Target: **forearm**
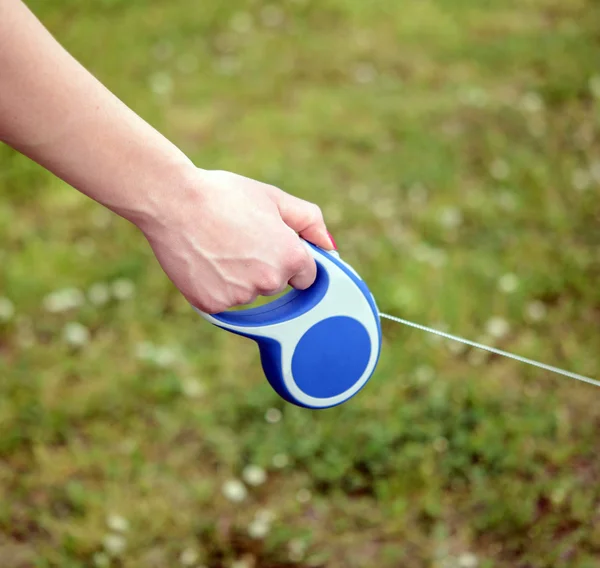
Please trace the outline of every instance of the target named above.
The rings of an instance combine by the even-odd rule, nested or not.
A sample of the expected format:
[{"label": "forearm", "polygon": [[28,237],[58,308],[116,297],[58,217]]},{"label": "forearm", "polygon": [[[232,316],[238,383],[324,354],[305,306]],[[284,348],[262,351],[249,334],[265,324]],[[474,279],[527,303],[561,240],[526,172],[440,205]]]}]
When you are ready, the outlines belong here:
[{"label": "forearm", "polygon": [[190,303],[202,310],[214,313],[252,301],[260,294],[271,295],[283,291],[288,284],[302,290],[313,284],[316,274],[316,263],[298,236],[330,251],[333,246],[318,206],[287,194],[278,188],[228,172],[197,169],[183,153],[118,100],[59,45],[20,0],[0,0],[0,138],[73,186],[137,225],[147,239],[163,269]]},{"label": "forearm", "polygon": [[193,165],[184,154],[126,106],[66,52],[20,0],[0,0],[0,139],[37,162],[77,189],[131,221],[142,224],[146,218],[155,216],[167,197],[165,191],[176,191],[183,185]]}]

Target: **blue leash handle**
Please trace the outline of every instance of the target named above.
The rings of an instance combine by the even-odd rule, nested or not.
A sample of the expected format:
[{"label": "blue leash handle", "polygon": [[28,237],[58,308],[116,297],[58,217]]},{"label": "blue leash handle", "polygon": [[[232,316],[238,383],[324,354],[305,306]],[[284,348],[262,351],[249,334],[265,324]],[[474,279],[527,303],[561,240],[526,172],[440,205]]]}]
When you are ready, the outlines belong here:
[{"label": "blue leash handle", "polygon": [[272,388],[285,400],[300,407],[322,409],[339,405],[351,398],[364,387],[374,372],[379,359],[381,347],[381,325],[376,303],[366,284],[354,269],[342,260],[336,251],[326,251],[303,240],[316,263],[317,271],[315,282],[306,290],[292,290],[276,300],[263,306],[237,311],[228,311],[210,315],[194,308],[204,318],[219,328],[255,341],[258,346],[263,370]]}]

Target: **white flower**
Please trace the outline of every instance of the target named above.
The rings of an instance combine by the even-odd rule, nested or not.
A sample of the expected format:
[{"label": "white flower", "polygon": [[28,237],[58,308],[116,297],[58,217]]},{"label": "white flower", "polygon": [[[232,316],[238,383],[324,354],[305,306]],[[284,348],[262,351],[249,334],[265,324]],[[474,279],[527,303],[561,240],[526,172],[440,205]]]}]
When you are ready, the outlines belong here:
[{"label": "white flower", "polygon": [[215,38],[215,47],[219,53],[230,53],[234,51],[238,42],[236,38],[235,34],[225,32],[218,34]]},{"label": "white flower", "polygon": [[325,216],[329,224],[332,225],[338,224],[342,219],[342,208],[337,204],[330,204],[326,206]]},{"label": "white flower", "polygon": [[199,556],[198,552],[192,548],[185,548],[182,552],[179,558],[180,562],[184,566],[193,566],[198,562]]},{"label": "white flower", "polygon": [[469,354],[467,358],[468,362],[473,366],[479,366],[486,362],[488,358],[488,352],[480,349],[473,349]]},{"label": "white flower", "polygon": [[531,115],[527,121],[528,130],[534,137],[539,138],[543,137],[547,130],[547,125],[542,115]]},{"label": "white flower", "polygon": [[282,469],[286,467],[289,463],[289,459],[287,455],[283,453],[279,453],[274,456],[273,455],[272,462],[273,466],[279,469]]},{"label": "white flower", "polygon": [[119,300],[125,300],[130,298],[134,295],[135,291],[135,286],[133,282],[128,279],[122,278],[118,279],[112,283],[112,292],[114,297]]},{"label": "white flower", "polygon": [[[157,346],[147,340],[136,345],[135,350],[136,357],[141,360],[152,362],[158,366],[164,368],[171,366],[178,361],[180,355],[176,349],[166,346]],[[196,396],[200,396],[202,387],[200,383],[194,384],[192,378],[188,381],[183,382],[182,387],[185,394],[191,397]]]},{"label": "white flower", "polygon": [[498,338],[504,337],[510,330],[510,326],[507,321],[500,317],[493,317],[487,322],[486,327],[487,333],[493,337]]},{"label": "white flower", "polygon": [[96,209],[93,214],[92,219],[92,223],[97,227],[101,229],[107,228],[110,224],[113,218],[111,213],[106,209],[101,207]]},{"label": "white flower", "polygon": [[216,65],[218,72],[224,75],[233,75],[239,70],[240,66],[240,61],[235,57],[226,55],[221,57],[216,61]]},{"label": "white flower", "polygon": [[299,489],[296,495],[296,498],[299,503],[306,503],[310,501],[312,497],[311,491],[305,488]]},{"label": "white flower", "polygon": [[447,259],[447,255],[445,251],[441,249],[430,248],[427,256],[428,256],[427,262],[434,267],[440,267],[446,264]]},{"label": "white flower", "polygon": [[34,332],[32,323],[29,317],[21,316],[16,319],[17,333],[17,341],[21,347],[28,348],[34,345],[36,337]]},{"label": "white flower", "polygon": [[572,175],[572,182],[574,189],[581,192],[587,190],[591,186],[592,182],[592,178],[591,173],[583,169],[576,169]]},{"label": "white flower", "polygon": [[157,72],[152,75],[149,80],[149,86],[153,93],[159,96],[164,96],[170,94],[173,88],[173,82],[169,74],[164,72]]},{"label": "white flower", "polygon": [[0,322],[6,322],[10,320],[14,316],[15,310],[13,303],[9,299],[5,297],[0,297]]},{"label": "white flower", "polygon": [[495,159],[490,166],[490,175],[497,180],[503,180],[507,179],[510,173],[510,169],[508,164],[505,160],[499,159]]},{"label": "white flower", "polygon": [[411,204],[416,205],[421,205],[425,204],[428,198],[428,191],[425,186],[420,183],[416,183],[409,188],[408,193],[408,199]]},{"label": "white flower", "polygon": [[46,310],[52,313],[58,313],[63,312],[80,307],[85,301],[84,294],[79,290],[75,288],[64,288],[51,293],[44,298],[43,303]]},{"label": "white flower", "polygon": [[274,512],[268,509],[261,509],[257,511],[255,515],[255,519],[261,520],[261,521],[266,523],[270,523],[274,520],[276,516]]},{"label": "white flower", "polygon": [[160,367],[165,368],[170,366],[174,364],[177,360],[177,355],[174,349],[170,348],[166,346],[160,346],[155,349],[153,361]]},{"label": "white flower", "polygon": [[201,382],[193,378],[189,378],[182,381],[182,390],[185,396],[192,398],[198,398],[202,396],[205,392],[205,387]]},{"label": "white flower", "polygon": [[95,283],[89,288],[87,295],[91,303],[98,306],[106,304],[110,298],[110,293],[108,285],[104,283]]},{"label": "white flower", "polygon": [[498,203],[501,208],[507,211],[513,211],[517,208],[517,203],[515,198],[513,194],[507,191],[503,191],[497,194],[497,200]]},{"label": "white flower", "polygon": [[289,555],[291,560],[295,562],[299,562],[303,560],[305,554],[306,548],[305,542],[298,538],[296,538],[289,541],[288,546]]},{"label": "white flower", "polygon": [[524,94],[520,101],[520,105],[523,110],[528,113],[536,113],[540,112],[543,108],[543,101],[541,97],[537,93],[533,92],[529,92]]},{"label": "white flower", "polygon": [[591,176],[595,182],[600,183],[600,161],[596,161],[591,164],[589,170]]},{"label": "white flower", "polygon": [[94,554],[93,559],[94,566],[98,568],[106,568],[110,566],[110,559],[106,553],[102,552],[98,552]]},{"label": "white flower", "polygon": [[423,243],[418,243],[414,246],[413,253],[414,257],[417,261],[425,263],[435,267],[442,267],[446,262],[447,256],[444,250],[435,248]]},{"label": "white flower", "polygon": [[534,398],[538,397],[541,393],[541,389],[540,389],[539,385],[529,385],[524,388],[525,395],[530,398]]},{"label": "white flower", "polygon": [[156,347],[151,342],[145,341],[144,342],[138,343],[135,348],[135,354],[138,359],[150,361],[155,359]]},{"label": "white flower", "polygon": [[68,322],[63,329],[63,337],[66,342],[73,346],[80,347],[88,343],[90,338],[89,330],[83,325],[77,322]]},{"label": "white flower", "polygon": [[526,317],[531,321],[537,322],[542,320],[546,315],[547,311],[546,307],[543,302],[539,301],[532,301],[526,308]]},{"label": "white flower", "polygon": [[500,278],[498,282],[498,288],[503,292],[508,294],[514,292],[518,287],[519,282],[518,278],[515,274],[511,273],[507,273]]},{"label": "white flower", "polygon": [[416,369],[415,374],[416,380],[421,384],[425,384],[431,381],[434,377],[434,371],[432,367],[426,365],[422,365]]},{"label": "white flower", "polygon": [[458,559],[459,568],[476,568],[479,564],[478,557],[471,553],[462,553]]},{"label": "white flower", "polygon": [[367,188],[361,185],[355,185],[350,188],[348,194],[349,198],[354,202],[360,204],[364,204],[368,202],[369,198],[369,193]]},{"label": "white flower", "polygon": [[184,74],[190,74],[196,71],[198,67],[198,59],[194,54],[190,53],[186,53],[177,58],[176,66],[179,71]]},{"label": "white flower", "polygon": [[87,258],[93,255],[96,250],[96,244],[94,240],[90,237],[84,237],[76,243],[76,248],[79,255],[83,257]]},{"label": "white flower", "polygon": [[248,527],[248,533],[251,538],[256,539],[261,539],[265,537],[268,533],[270,529],[270,524],[261,519],[256,518],[252,520]]},{"label": "white flower", "polygon": [[122,554],[126,548],[126,539],[122,535],[116,534],[107,534],[103,539],[103,543],[105,551],[110,555],[114,557],[118,556]]},{"label": "white flower", "polygon": [[386,227],[386,235],[390,240],[394,244],[400,246],[404,246],[408,244],[409,240],[409,234],[405,227],[404,227],[397,222]]},{"label": "white flower", "polygon": [[249,13],[245,12],[237,12],[232,18],[230,23],[231,27],[235,32],[240,33],[246,33],[252,30],[253,24],[252,17]]},{"label": "white flower", "polygon": [[280,410],[276,408],[270,408],[266,411],[265,416],[265,420],[268,422],[272,424],[277,423],[282,419],[282,414]]},{"label": "white flower", "polygon": [[554,490],[553,490],[551,494],[551,498],[552,502],[556,505],[559,505],[563,503],[565,498],[567,495],[567,491],[566,487],[562,486],[563,487],[558,487]]},{"label": "white flower", "polygon": [[164,41],[156,44],[153,48],[153,53],[155,58],[159,61],[164,61],[168,59],[172,56],[173,52],[173,47],[171,43],[166,41]]},{"label": "white flower", "polygon": [[117,514],[110,514],[107,519],[107,524],[108,528],[115,532],[126,532],[129,528],[129,524],[127,520],[123,517]]},{"label": "white flower", "polygon": [[235,560],[230,564],[230,568],[253,568],[256,564],[256,558],[250,554],[245,554],[242,558]]},{"label": "white flower", "polygon": [[248,493],[246,488],[244,484],[240,481],[236,479],[230,479],[224,483],[222,490],[225,497],[229,500],[233,502],[240,502],[246,499]]},{"label": "white flower", "polygon": [[355,81],[362,84],[371,83],[376,78],[377,72],[373,65],[369,64],[360,64],[355,67],[353,74]]},{"label": "white flower", "polygon": [[478,87],[472,87],[467,89],[460,93],[459,97],[462,103],[468,105],[478,107],[482,107],[486,105],[488,101],[488,97],[486,92],[482,89]]},{"label": "white flower", "polygon": [[261,485],[265,482],[267,477],[264,469],[259,466],[255,465],[249,465],[244,468],[242,473],[242,477],[248,485],[257,486]]},{"label": "white flower", "polygon": [[[437,344],[443,341],[442,336],[435,334],[428,334],[424,337],[430,342],[434,344]],[[437,331],[444,332],[448,333],[448,325],[443,322],[438,322],[431,327]]]},{"label": "white flower", "polygon": [[389,199],[376,199],[373,203],[371,207],[372,211],[378,218],[383,220],[392,218],[396,214],[393,201]]},{"label": "white flower", "polygon": [[465,352],[467,348],[468,347],[464,344],[456,341],[451,340],[448,340],[446,345],[448,349],[452,354],[459,355]]},{"label": "white flower", "polygon": [[600,99],[600,75],[596,75],[596,76],[591,77],[589,81],[589,87],[590,91],[594,97]]},{"label": "white flower", "polygon": [[126,439],[121,442],[118,446],[119,451],[124,454],[131,454],[138,448],[138,444],[135,439]]},{"label": "white flower", "polygon": [[266,5],[261,11],[261,18],[264,24],[269,27],[280,27],[284,20],[284,13],[282,9],[277,6],[273,5]]},{"label": "white flower", "polygon": [[461,212],[458,208],[454,207],[446,207],[441,211],[439,219],[440,224],[445,228],[449,230],[455,229],[459,227],[462,223],[463,218]]}]

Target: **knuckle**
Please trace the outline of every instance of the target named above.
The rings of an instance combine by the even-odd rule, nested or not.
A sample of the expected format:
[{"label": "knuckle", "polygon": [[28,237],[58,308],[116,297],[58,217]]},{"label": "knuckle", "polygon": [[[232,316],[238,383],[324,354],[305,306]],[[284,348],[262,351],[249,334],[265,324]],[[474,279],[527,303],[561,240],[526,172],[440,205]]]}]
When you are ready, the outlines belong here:
[{"label": "knuckle", "polygon": [[235,292],[237,293],[232,294],[229,301],[230,307],[239,306],[237,305],[242,305],[246,302],[247,296],[244,294],[240,292]]},{"label": "knuckle", "polygon": [[309,221],[313,224],[321,222],[324,220],[324,217],[320,206],[311,203],[309,207],[308,213]]},{"label": "knuckle", "polygon": [[275,197],[279,196],[282,192],[282,190],[278,187],[271,184],[266,183],[262,183],[262,186],[265,191],[271,196]]},{"label": "knuckle", "polygon": [[253,302],[255,298],[255,294],[249,290],[240,290],[233,294],[233,301],[232,305],[243,305],[248,304]]},{"label": "knuckle", "polygon": [[307,256],[306,252],[302,246],[298,244],[293,246],[287,253],[285,263],[288,270],[294,274],[302,270],[305,265],[307,260]]},{"label": "knuckle", "polygon": [[260,292],[272,292],[279,289],[282,284],[282,279],[274,269],[270,268],[265,270],[264,270],[260,277],[258,288]]}]

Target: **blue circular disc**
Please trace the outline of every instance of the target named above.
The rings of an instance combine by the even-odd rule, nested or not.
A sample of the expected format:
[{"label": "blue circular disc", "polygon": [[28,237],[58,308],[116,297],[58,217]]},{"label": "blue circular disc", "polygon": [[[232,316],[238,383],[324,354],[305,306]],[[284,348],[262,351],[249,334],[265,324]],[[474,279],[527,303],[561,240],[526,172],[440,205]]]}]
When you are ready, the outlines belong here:
[{"label": "blue circular disc", "polygon": [[302,337],[296,347],[292,360],[292,374],[297,386],[307,395],[317,398],[328,398],[341,394],[353,386],[362,376],[369,362],[372,347],[370,338],[366,329],[358,320],[345,316],[335,316],[321,321],[310,328]]}]

